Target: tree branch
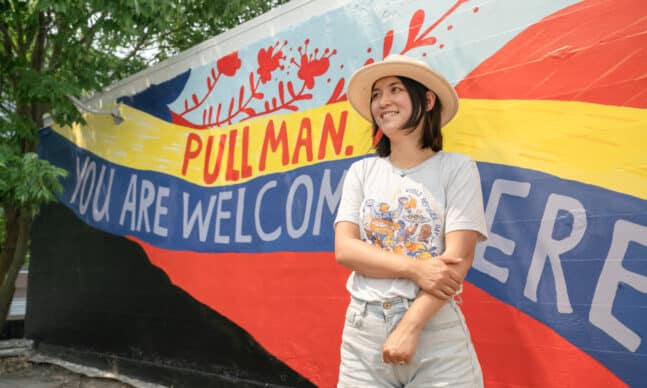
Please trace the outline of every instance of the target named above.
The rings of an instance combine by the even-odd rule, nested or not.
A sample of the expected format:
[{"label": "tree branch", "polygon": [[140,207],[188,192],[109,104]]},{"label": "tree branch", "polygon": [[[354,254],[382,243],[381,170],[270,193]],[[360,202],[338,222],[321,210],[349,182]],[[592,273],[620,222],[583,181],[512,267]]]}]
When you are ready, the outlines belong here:
[{"label": "tree branch", "polygon": [[26,43],[24,39],[25,38],[21,21],[20,7],[16,7],[14,11],[16,15],[15,17],[16,23],[16,51],[20,59],[24,59],[26,52]]},{"label": "tree branch", "polygon": [[45,40],[47,32],[47,26],[48,22],[46,16],[43,12],[39,12],[38,17],[38,31],[35,38],[34,43],[34,47],[31,60],[31,65],[32,69],[39,71],[43,69],[44,62],[45,46]]},{"label": "tree branch", "polygon": [[51,61],[48,67],[53,70],[57,68],[64,44],[64,40],[59,37],[64,35],[62,33],[60,19],[55,18],[54,23],[58,32],[56,38],[51,40],[54,42],[51,57]]},{"label": "tree branch", "polygon": [[143,34],[139,36],[136,44],[130,52],[120,61],[120,65],[115,69],[115,73],[120,74],[122,68],[126,66],[130,61],[138,52],[140,50],[144,47],[150,35],[150,30],[146,30]]},{"label": "tree branch", "polygon": [[14,112],[13,110],[4,105],[5,104],[0,103],[0,110],[1,110],[8,114],[13,114]]},{"label": "tree branch", "polygon": [[133,49],[130,52],[124,59],[124,62],[127,62],[131,60],[137,53],[137,52],[143,48],[150,35],[150,30],[145,30],[144,34],[140,35],[137,43]]},{"label": "tree branch", "polygon": [[11,57],[16,49],[16,47],[11,39],[9,32],[8,26],[3,22],[4,23],[0,23],[0,31],[2,34],[3,45],[5,48],[5,54],[6,58],[11,58]]},{"label": "tree branch", "polygon": [[101,14],[99,18],[95,21],[95,23],[90,26],[86,32],[82,37],[79,42],[79,44],[84,45],[87,43],[91,44],[96,33],[98,27],[104,19],[105,18],[105,14]]}]

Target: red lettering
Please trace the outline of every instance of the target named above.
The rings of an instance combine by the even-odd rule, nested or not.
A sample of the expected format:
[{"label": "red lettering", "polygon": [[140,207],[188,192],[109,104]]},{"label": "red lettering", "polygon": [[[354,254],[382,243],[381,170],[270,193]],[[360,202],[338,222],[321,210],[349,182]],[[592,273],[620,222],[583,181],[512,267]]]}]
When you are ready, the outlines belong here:
[{"label": "red lettering", "polygon": [[252,166],[248,163],[249,151],[249,126],[245,126],[243,129],[242,144],[242,159],[241,174],[242,178],[246,178],[252,176]]},{"label": "red lettering", "polygon": [[274,153],[281,144],[282,158],[282,164],[286,166],[289,162],[289,157],[287,139],[287,130],[285,121],[281,121],[281,126],[279,130],[278,137],[275,133],[275,129],[273,120],[269,120],[268,125],[267,125],[259,162],[259,171],[264,171],[266,167],[266,162],[268,150],[268,145],[271,149]]},{"label": "red lettering", "polygon": [[300,128],[292,160],[292,164],[297,164],[299,161],[300,148],[305,147],[306,151],[306,157],[308,162],[312,161],[313,157],[312,142],[312,138],[311,121],[308,117],[304,117],[301,122]]},{"label": "red lettering", "polygon": [[[344,134],[345,132],[347,115],[347,111],[342,111],[339,124],[337,128],[335,127],[332,115],[329,113],[326,114],[324,121],[318,153],[318,160],[323,160],[326,155],[326,150],[329,139],[332,143],[335,154],[338,155],[341,153]],[[350,145],[346,150],[346,154],[352,153],[352,149]]]},{"label": "red lettering", "polygon": [[[194,159],[199,155],[202,148],[202,142],[201,137],[194,133],[189,133],[187,138],[184,155],[184,159],[182,169],[182,175],[186,176],[187,171],[189,162],[192,159]],[[197,148],[193,148],[194,145]]]},{"label": "red lettering", "polygon": [[234,160],[236,145],[237,134],[237,130],[232,130],[229,134],[229,144],[227,165],[226,178],[227,181],[237,181],[239,178],[239,171],[234,168]]},{"label": "red lettering", "polygon": [[213,144],[215,136],[209,136],[206,148],[205,154],[203,173],[203,179],[205,183],[210,184],[216,181],[218,177],[220,171],[226,140],[226,134],[221,134],[219,141],[218,150],[213,165],[213,169],[209,169],[210,165]]}]

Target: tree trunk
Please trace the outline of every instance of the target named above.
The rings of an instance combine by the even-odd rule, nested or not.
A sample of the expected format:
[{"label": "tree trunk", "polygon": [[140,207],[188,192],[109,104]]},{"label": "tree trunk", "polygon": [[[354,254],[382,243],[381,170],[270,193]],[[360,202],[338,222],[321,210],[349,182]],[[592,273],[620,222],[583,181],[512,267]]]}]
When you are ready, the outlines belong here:
[{"label": "tree trunk", "polygon": [[27,253],[32,223],[32,217],[26,209],[19,209],[17,220],[17,229],[16,233],[17,237],[12,259],[6,274],[0,274],[4,280],[0,286],[0,328],[4,328],[6,320],[14,293],[16,279],[23,264]]},{"label": "tree trunk", "polygon": [[4,209],[5,227],[4,240],[2,244],[2,249],[0,252],[0,286],[3,283],[12,261],[17,244],[19,228],[18,225],[18,210],[13,207],[5,206]]}]

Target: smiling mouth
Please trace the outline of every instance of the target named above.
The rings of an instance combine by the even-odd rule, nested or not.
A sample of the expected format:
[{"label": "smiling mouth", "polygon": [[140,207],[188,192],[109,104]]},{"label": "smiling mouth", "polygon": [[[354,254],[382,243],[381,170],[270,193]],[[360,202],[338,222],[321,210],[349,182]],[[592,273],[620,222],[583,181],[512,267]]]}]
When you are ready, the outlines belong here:
[{"label": "smiling mouth", "polygon": [[382,112],[380,116],[382,119],[390,117],[397,115],[398,112],[393,111],[390,111],[386,112]]}]

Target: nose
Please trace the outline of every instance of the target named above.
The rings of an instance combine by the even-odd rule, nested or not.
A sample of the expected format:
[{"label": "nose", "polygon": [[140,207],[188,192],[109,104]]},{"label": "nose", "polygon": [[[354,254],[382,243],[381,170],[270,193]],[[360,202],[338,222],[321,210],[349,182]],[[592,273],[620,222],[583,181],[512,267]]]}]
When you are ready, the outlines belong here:
[{"label": "nose", "polygon": [[388,92],[384,92],[374,98],[373,102],[379,107],[384,107],[389,105],[391,101],[391,97],[389,93]]}]

